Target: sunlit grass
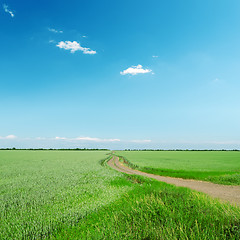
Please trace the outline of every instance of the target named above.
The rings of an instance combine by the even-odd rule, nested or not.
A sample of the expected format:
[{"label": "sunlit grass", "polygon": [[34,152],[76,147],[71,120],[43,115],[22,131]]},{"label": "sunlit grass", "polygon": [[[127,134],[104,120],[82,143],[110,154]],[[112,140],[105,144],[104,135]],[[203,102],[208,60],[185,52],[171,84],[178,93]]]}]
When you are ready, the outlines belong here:
[{"label": "sunlit grass", "polygon": [[119,199],[85,218],[74,227],[65,226],[57,235],[51,237],[54,239],[170,239],[207,239],[238,239],[240,232],[240,212],[238,208],[223,204],[203,194],[185,188],[181,188],[137,176],[127,176],[119,179],[119,182],[115,181],[115,184],[120,186],[130,184],[134,185],[134,189],[125,194]]},{"label": "sunlit grass", "polygon": [[124,157],[125,162],[131,166],[145,172],[152,173],[157,175],[168,176],[192,179],[197,179],[210,181],[221,184],[238,185],[240,184],[240,152],[236,151],[116,151],[116,154]]},{"label": "sunlit grass", "polygon": [[19,239],[26,238],[35,239],[44,238],[59,230],[63,224],[73,225],[86,215],[115,200],[125,192],[129,190],[130,186],[125,186],[118,188],[112,185],[112,181],[121,174],[117,173],[101,166],[99,161],[107,157],[106,152],[99,151],[75,152],[70,151],[66,152],[50,151],[0,151],[0,239]]},{"label": "sunlit grass", "polygon": [[184,188],[177,187],[138,176],[131,176],[119,173],[104,164],[108,152],[86,151],[87,152],[73,151],[0,151],[0,239],[128,239],[239,239],[240,229],[240,212],[238,208],[217,201],[203,194]]}]

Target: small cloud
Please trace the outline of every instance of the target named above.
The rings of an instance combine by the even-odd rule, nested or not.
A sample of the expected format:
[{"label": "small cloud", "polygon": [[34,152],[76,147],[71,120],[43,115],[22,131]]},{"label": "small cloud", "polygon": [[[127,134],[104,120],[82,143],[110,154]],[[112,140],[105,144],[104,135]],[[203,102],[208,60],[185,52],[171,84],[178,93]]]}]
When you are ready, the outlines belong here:
[{"label": "small cloud", "polygon": [[56,43],[56,41],[51,39],[50,41],[49,39],[49,43]]},{"label": "small cloud", "polygon": [[84,35],[81,37],[86,38],[88,37]]},{"label": "small cloud", "polygon": [[0,139],[14,139],[18,138],[14,135],[7,135],[9,136],[1,137],[0,135]]},{"label": "small cloud", "polygon": [[12,18],[15,16],[13,12],[13,11],[10,10],[8,6],[9,5],[3,4],[3,8],[5,12],[10,14]]},{"label": "small cloud", "polygon": [[55,33],[63,33],[63,31],[54,29],[55,28],[48,28],[49,31]]},{"label": "small cloud", "polygon": [[142,65],[138,64],[140,65],[130,67],[127,69],[119,73],[122,75],[131,74],[131,75],[142,74],[152,72],[152,70],[148,69],[143,69]]},{"label": "small cloud", "polygon": [[56,140],[66,140],[68,138],[62,137],[55,137]]},{"label": "small cloud", "polygon": [[55,140],[59,140],[74,141],[85,141],[100,142],[118,142],[121,140],[119,139],[104,139],[100,138],[88,137],[80,137],[72,138],[60,137],[56,137],[52,139]]},{"label": "small cloud", "polygon": [[155,55],[151,56],[154,58],[158,58],[160,56]]},{"label": "small cloud", "polygon": [[9,135],[4,138],[8,139],[13,139],[18,138],[14,135]]},{"label": "small cloud", "polygon": [[98,138],[84,137],[78,137],[76,138],[75,139],[75,140],[79,140],[92,141],[97,141],[100,139]]},{"label": "small cloud", "polygon": [[152,141],[150,140],[132,140],[129,142],[138,143],[150,143]]},{"label": "small cloud", "polygon": [[96,51],[89,49],[91,48],[82,47],[79,43],[75,41],[71,42],[72,41],[62,41],[60,42],[56,45],[56,46],[63,49],[68,50],[70,50],[72,54],[73,53],[77,51],[81,51],[85,54],[96,54]]},{"label": "small cloud", "polygon": [[75,140],[87,141],[102,142],[118,142],[121,140],[119,139],[102,139],[98,138],[86,137],[77,137],[79,138],[75,138]]}]

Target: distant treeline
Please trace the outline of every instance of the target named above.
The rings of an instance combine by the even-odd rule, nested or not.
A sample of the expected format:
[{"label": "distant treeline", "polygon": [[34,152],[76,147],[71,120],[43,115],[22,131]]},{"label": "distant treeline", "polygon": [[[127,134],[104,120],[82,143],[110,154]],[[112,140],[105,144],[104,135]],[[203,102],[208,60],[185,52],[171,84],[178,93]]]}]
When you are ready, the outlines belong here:
[{"label": "distant treeline", "polygon": [[49,148],[35,148],[37,149],[33,148],[16,148],[12,147],[14,148],[0,148],[0,150],[35,150],[33,151],[38,150],[44,150],[59,151],[109,151],[109,149],[105,149],[91,148],[93,149],[85,148],[63,148],[59,149]]},{"label": "distant treeline", "polygon": [[[59,149],[49,148],[18,148],[12,147],[14,148],[0,148],[0,150],[32,150],[37,151],[35,150],[42,151],[46,150],[53,151],[110,151],[110,149],[106,149],[90,148],[63,148]],[[122,151],[240,151],[240,149],[232,149],[228,150],[224,149],[216,150],[218,149],[200,149],[202,150],[196,149],[126,149]],[[120,149],[119,151],[121,151]]]},{"label": "distant treeline", "polygon": [[167,149],[169,150],[163,149],[126,149],[123,151],[240,151],[239,149],[234,149],[230,150],[222,149],[218,150],[214,149],[205,149],[201,150],[197,149]]}]

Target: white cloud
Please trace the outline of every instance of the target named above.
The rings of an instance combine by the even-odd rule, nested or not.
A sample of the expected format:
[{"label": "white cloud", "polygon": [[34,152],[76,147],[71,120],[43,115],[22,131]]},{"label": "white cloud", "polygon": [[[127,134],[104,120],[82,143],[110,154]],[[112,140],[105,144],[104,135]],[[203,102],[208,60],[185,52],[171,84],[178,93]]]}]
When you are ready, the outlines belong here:
[{"label": "white cloud", "polygon": [[54,43],[55,45],[56,41],[52,39],[48,41],[50,42],[48,43]]},{"label": "white cloud", "polygon": [[133,140],[130,142],[137,143],[150,143],[152,141],[150,140]]},{"label": "white cloud", "polygon": [[84,137],[78,137],[76,138],[75,139],[75,140],[79,140],[90,141],[97,141],[101,140],[98,138]]},{"label": "white cloud", "polygon": [[89,49],[91,48],[86,48],[81,46],[80,43],[79,43],[75,41],[71,42],[72,41],[62,41],[60,42],[56,45],[57,47],[62,48],[66,50],[70,50],[72,54],[73,53],[77,51],[81,51],[85,54],[96,54],[96,51]]},{"label": "white cloud", "polygon": [[49,31],[55,33],[63,33],[63,31],[54,29],[55,28],[48,28]]},{"label": "white cloud", "polygon": [[81,37],[86,38],[88,37],[84,35]]},{"label": "white cloud", "polygon": [[68,138],[62,137],[55,137],[56,140],[66,140]]},{"label": "white cloud", "polygon": [[8,6],[9,5],[3,4],[3,8],[5,12],[10,14],[12,18],[15,16],[13,12],[13,11],[10,10]]},{"label": "white cloud", "polygon": [[151,56],[154,58],[158,58],[160,56],[155,55]]},{"label": "white cloud", "polygon": [[1,137],[0,135],[0,139],[14,139],[18,138],[14,135],[7,135],[9,136]]},{"label": "white cloud", "polygon": [[[122,140],[118,139],[104,139],[100,138],[86,137],[78,137],[74,138],[58,137],[54,137],[56,138],[52,138],[52,140],[59,140],[74,141],[84,141],[99,142],[118,142]],[[43,139],[42,137],[41,139]]]},{"label": "white cloud", "polygon": [[151,72],[153,70],[147,69],[143,69],[143,66],[139,64],[140,65],[130,67],[127,69],[119,73],[122,75],[131,74],[131,75],[142,74]]},{"label": "white cloud", "polygon": [[102,142],[118,142],[121,140],[119,139],[102,139],[98,138],[86,137],[77,137],[79,138],[75,138],[75,140],[87,141]]}]

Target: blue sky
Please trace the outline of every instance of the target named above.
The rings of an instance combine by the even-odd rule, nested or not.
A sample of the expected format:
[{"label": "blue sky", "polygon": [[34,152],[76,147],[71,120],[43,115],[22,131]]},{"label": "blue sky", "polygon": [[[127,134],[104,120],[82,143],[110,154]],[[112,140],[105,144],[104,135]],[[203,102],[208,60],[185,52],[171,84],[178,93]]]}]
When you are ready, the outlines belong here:
[{"label": "blue sky", "polygon": [[108,0],[98,1],[94,0],[86,1],[73,0],[65,1],[25,1],[7,0],[0,2],[0,103],[1,110],[0,131],[0,147],[103,147],[115,149],[134,148],[208,148],[223,149],[240,148],[240,27],[240,1],[215,0],[209,1],[186,0],[112,1]]}]

